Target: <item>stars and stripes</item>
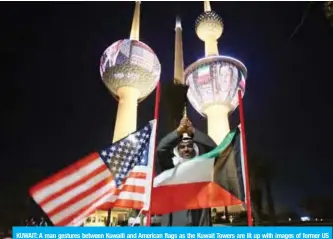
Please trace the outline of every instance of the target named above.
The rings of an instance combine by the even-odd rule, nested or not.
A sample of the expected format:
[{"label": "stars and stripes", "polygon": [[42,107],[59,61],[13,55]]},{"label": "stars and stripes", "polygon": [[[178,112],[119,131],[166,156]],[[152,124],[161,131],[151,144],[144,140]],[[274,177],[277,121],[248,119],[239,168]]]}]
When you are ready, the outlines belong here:
[{"label": "stars and stripes", "polygon": [[108,166],[111,172],[114,177],[114,180],[118,188],[120,186],[130,170],[131,170],[136,166],[147,166],[148,162],[148,153],[149,141],[151,133],[151,127],[146,126],[141,130],[114,144],[110,147],[100,153],[102,159]]},{"label": "stars and stripes", "polygon": [[128,59],[127,55],[126,57],[122,52],[119,52],[116,58],[115,66],[116,65],[120,65],[125,64]]},{"label": "stars and stripes", "polygon": [[151,72],[154,66],[155,57],[154,53],[153,53],[147,49],[142,47],[141,45],[134,45],[133,43],[132,47],[131,58],[131,64],[137,65]]},{"label": "stars and stripes", "polygon": [[119,52],[120,47],[121,47],[124,40],[120,40],[114,43],[105,50],[101,58],[100,63],[100,73],[102,77],[105,71],[106,72],[109,68],[115,64],[116,59]]},{"label": "stars and stripes", "polygon": [[121,47],[118,48],[121,53],[127,58],[131,57],[130,56],[131,47],[131,43],[132,41],[128,39],[126,39],[122,41]]},{"label": "stars and stripes", "polygon": [[84,220],[97,209],[107,209],[118,206],[140,209],[150,206],[150,201],[151,185],[156,121],[154,120],[149,122],[146,126],[98,153],[94,153],[78,161],[34,186],[30,190],[30,194],[48,216],[55,226],[80,226]]},{"label": "stars and stripes", "polygon": [[116,47],[118,48],[113,49],[117,51],[117,53],[114,58],[115,58],[115,65],[121,65],[126,63],[130,57],[131,44],[131,40],[125,39],[127,40],[122,40],[121,45],[119,43]]}]

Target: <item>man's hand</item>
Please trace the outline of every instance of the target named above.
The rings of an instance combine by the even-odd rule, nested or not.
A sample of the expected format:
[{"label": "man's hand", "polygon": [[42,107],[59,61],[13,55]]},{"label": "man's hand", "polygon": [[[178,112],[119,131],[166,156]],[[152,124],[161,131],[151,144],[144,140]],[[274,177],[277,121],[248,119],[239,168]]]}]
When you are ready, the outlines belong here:
[{"label": "man's hand", "polygon": [[181,135],[185,133],[186,133],[187,127],[187,120],[188,120],[187,118],[183,118],[180,122],[180,123],[176,131],[177,131],[179,135]]},{"label": "man's hand", "polygon": [[193,136],[195,130],[190,120],[188,120],[187,123],[187,128],[186,133],[192,136]]},{"label": "man's hand", "polygon": [[192,125],[191,121],[186,117],[181,120],[180,124],[177,129],[178,134],[181,135],[185,133],[190,134],[188,135],[193,135],[194,133],[194,127]]}]

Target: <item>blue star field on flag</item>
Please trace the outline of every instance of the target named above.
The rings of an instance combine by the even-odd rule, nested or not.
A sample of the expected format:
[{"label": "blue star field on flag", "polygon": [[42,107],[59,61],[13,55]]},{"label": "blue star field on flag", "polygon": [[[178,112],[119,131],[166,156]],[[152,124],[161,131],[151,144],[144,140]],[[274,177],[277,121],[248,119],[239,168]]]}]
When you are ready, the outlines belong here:
[{"label": "blue star field on flag", "polygon": [[127,55],[126,57],[122,52],[119,52],[116,59],[116,65],[120,65],[125,64],[128,59]]},{"label": "blue star field on flag", "polygon": [[106,164],[114,177],[115,182],[117,187],[121,186],[124,180],[127,176],[130,171],[136,166],[147,166],[148,164],[149,147],[150,139],[152,131],[152,127],[150,123],[133,133],[122,139],[116,142],[109,147],[105,149],[100,152],[100,156]]}]

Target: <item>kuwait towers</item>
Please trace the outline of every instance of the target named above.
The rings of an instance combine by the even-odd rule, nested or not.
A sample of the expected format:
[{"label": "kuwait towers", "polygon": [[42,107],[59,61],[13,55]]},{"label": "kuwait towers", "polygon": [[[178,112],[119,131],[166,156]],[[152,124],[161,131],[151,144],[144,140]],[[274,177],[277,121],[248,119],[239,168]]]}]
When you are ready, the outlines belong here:
[{"label": "kuwait towers", "polygon": [[[199,39],[204,42],[205,56],[188,66],[184,72],[182,71],[183,67],[181,58],[183,57],[181,41],[181,24],[177,20],[176,27],[175,62],[175,79],[177,79],[177,83],[188,85],[187,97],[194,109],[201,115],[207,119],[207,131],[209,136],[219,145],[230,130],[228,115],[238,106],[238,96],[237,92],[239,88],[244,96],[245,90],[245,81],[247,74],[247,70],[243,63],[236,59],[228,56],[219,55],[218,40],[222,35],[224,29],[224,25],[221,18],[216,12],[212,11],[209,1],[204,1],[204,11],[197,19],[195,25],[195,30]],[[239,211],[243,209],[239,206],[232,206],[230,211]],[[219,211],[224,209],[219,207]]]}]

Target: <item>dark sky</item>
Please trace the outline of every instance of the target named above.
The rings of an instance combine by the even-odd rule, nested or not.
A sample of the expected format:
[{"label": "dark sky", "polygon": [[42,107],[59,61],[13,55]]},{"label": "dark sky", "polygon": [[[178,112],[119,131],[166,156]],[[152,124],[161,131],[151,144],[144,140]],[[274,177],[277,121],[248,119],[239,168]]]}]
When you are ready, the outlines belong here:
[{"label": "dark sky", "polygon": [[[27,191],[30,186],[83,156],[111,143],[116,111],[116,102],[102,83],[99,73],[99,61],[104,50],[115,41],[129,37],[134,2],[117,2],[83,3],[0,3],[0,48],[2,60],[1,75],[1,169],[0,180],[1,184],[0,211],[2,216],[25,211],[28,198]],[[330,138],[333,132],[331,110],[332,101],[331,96],[332,80],[333,32],[324,16],[320,3],[311,4],[305,21],[294,36],[290,38],[309,3],[304,2],[213,2],[211,7],[222,16],[226,29],[219,43],[220,54],[232,56],[244,62],[248,70],[248,81],[244,100],[248,145],[249,151],[271,164],[274,171],[273,191],[278,205],[298,205],[300,199],[311,194],[326,195],[333,191],[331,186],[332,162]],[[185,62],[186,66],[204,55],[204,45],[194,34],[194,21],[203,9],[203,2],[143,2],[141,6],[141,40],[154,49],[162,65],[161,81],[165,83],[172,80],[173,72],[174,28],[176,13],[182,17]],[[139,106],[139,126],[153,118],[154,93]],[[205,121],[192,111],[190,115],[196,127],[205,130]],[[166,133],[165,122],[160,120],[159,137]],[[237,112],[230,117],[234,126],[238,120]],[[161,109],[161,117],[167,113]]]}]

